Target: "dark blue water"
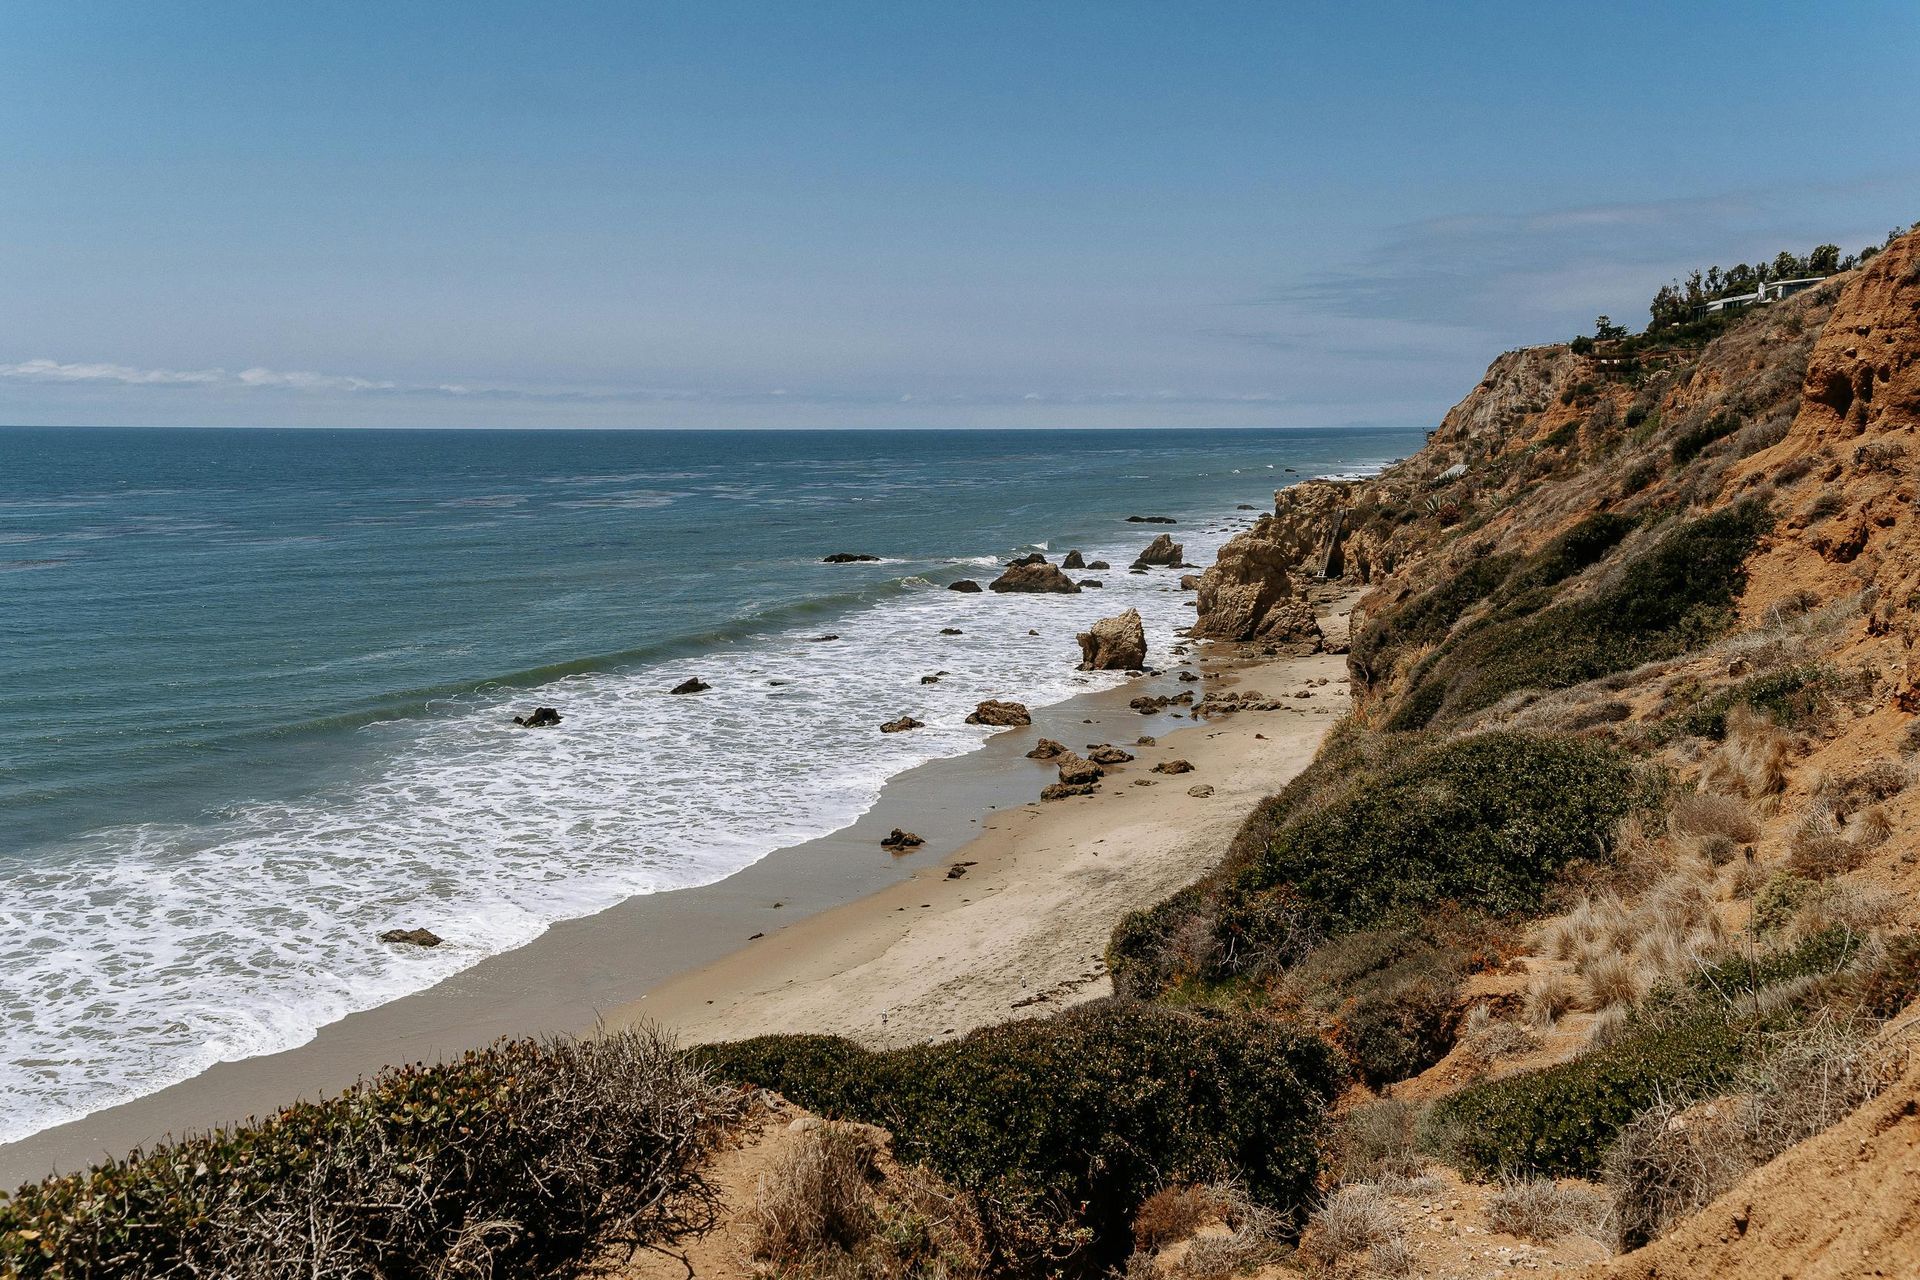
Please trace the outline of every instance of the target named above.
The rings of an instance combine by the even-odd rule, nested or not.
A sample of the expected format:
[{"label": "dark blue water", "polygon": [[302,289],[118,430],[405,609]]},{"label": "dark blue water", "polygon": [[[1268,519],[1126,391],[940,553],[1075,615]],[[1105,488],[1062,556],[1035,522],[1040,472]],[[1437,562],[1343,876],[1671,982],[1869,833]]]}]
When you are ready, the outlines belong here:
[{"label": "dark blue water", "polygon": [[[978,741],[970,728],[876,738],[876,717],[995,693],[1051,701],[1089,683],[1071,674],[1071,630],[1134,603],[1164,646],[1183,615],[1172,583],[1109,573],[1107,592],[1037,601],[963,596],[939,588],[1027,548],[1078,546],[1121,563],[1159,530],[1125,523],[1128,513],[1177,515],[1192,559],[1210,558],[1238,502],[1269,506],[1273,489],[1293,478],[1375,465],[1419,447],[1414,431],[842,432],[437,432],[0,429],[0,677],[10,723],[0,747],[0,1030],[16,1059],[0,1063],[0,1109],[15,1116],[3,1138],[168,1082],[217,1060],[297,1043],[325,1021],[398,994],[624,895],[716,878],[782,844],[851,820],[890,774]],[[365,957],[362,932],[402,908],[455,940],[431,959]],[[569,727],[546,737],[503,729],[508,709],[536,701],[567,705]],[[670,677],[692,670],[729,680],[695,709],[660,696]],[[739,742],[808,739],[772,776]],[[964,620],[972,648],[939,649],[938,623]],[[841,550],[883,555],[880,565],[823,566],[820,557]],[[924,692],[917,675],[934,660],[957,675]],[[113,937],[114,955],[96,955],[74,937]]]}]

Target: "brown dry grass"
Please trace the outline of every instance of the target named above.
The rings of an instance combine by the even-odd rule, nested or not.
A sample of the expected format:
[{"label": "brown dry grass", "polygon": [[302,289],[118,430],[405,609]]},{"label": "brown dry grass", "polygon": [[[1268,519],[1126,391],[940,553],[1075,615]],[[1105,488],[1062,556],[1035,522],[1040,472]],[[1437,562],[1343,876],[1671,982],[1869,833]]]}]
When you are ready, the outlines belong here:
[{"label": "brown dry grass", "polygon": [[1763,713],[1746,707],[1737,707],[1727,713],[1725,740],[1708,758],[1700,776],[1699,788],[1702,792],[1756,799],[1780,793],[1788,782],[1793,754],[1793,737]]},{"label": "brown dry grass", "polygon": [[1587,1186],[1557,1183],[1549,1179],[1505,1181],[1488,1199],[1485,1211],[1489,1228],[1545,1244],[1568,1234],[1580,1234],[1604,1241],[1612,1237],[1611,1204],[1606,1194]]},{"label": "brown dry grass", "polygon": [[1748,805],[1733,796],[1696,792],[1680,796],[1674,801],[1669,814],[1670,825],[1676,833],[1697,838],[1718,835],[1740,844],[1752,844],[1760,838],[1761,828]]}]

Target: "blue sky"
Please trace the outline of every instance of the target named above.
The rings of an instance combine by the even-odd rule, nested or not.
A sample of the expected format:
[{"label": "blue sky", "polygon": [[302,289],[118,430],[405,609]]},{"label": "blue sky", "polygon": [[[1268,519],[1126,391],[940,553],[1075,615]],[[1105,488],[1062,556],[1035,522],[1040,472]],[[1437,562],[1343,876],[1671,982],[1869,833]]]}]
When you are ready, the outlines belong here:
[{"label": "blue sky", "polygon": [[1920,216],[1920,5],[1902,4],[1331,5],[1164,3],[219,4],[8,3],[0,42],[0,423],[586,426],[1069,426],[1430,424],[1500,349],[1586,330],[1600,311],[1639,325],[1654,287],[1688,268],[1836,242],[1851,251]]}]

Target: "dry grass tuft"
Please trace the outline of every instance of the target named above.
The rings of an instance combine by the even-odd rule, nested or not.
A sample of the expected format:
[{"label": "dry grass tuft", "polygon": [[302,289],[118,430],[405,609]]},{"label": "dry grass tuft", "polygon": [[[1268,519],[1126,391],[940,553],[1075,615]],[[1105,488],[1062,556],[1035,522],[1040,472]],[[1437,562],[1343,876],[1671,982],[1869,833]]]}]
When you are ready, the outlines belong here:
[{"label": "dry grass tuft", "polygon": [[[1276,1259],[1284,1252],[1282,1220],[1274,1212],[1252,1202],[1241,1188],[1232,1184],[1216,1184],[1208,1187],[1175,1189],[1156,1194],[1147,1204],[1169,1197],[1155,1214],[1171,1229],[1179,1219],[1185,1225],[1178,1235],[1157,1235],[1157,1243],[1144,1243],[1136,1223],[1136,1249],[1123,1274],[1161,1277],[1165,1280],[1222,1280],[1245,1273]],[[1154,1257],[1160,1250],[1184,1240],[1192,1241],[1169,1267]],[[1214,1223],[1224,1224],[1226,1231],[1194,1236],[1197,1230]],[[1196,1210],[1204,1210],[1205,1217],[1191,1217]]]},{"label": "dry grass tuft", "polygon": [[1793,738],[1763,713],[1746,707],[1737,707],[1727,712],[1725,741],[1708,759],[1698,782],[1702,792],[1755,799],[1780,793],[1786,785],[1792,756]]},{"label": "dry grass tuft", "polygon": [[1331,1263],[1345,1256],[1361,1252],[1400,1235],[1401,1223],[1397,1212],[1381,1189],[1369,1183],[1356,1183],[1337,1188],[1310,1218],[1308,1235],[1303,1236],[1301,1248],[1310,1257]]},{"label": "dry grass tuft", "polygon": [[1218,1189],[1207,1187],[1180,1186],[1164,1188],[1143,1203],[1136,1215],[1133,1230],[1135,1251],[1153,1253],[1175,1242],[1189,1238],[1201,1227],[1210,1222],[1226,1220],[1230,1202]]},{"label": "dry grass tuft", "polygon": [[1586,986],[1586,1001],[1589,1007],[1598,1013],[1617,1006],[1631,1005],[1645,993],[1640,969],[1629,956],[1613,953],[1599,956],[1584,969],[1583,976]]},{"label": "dry grass tuft", "polygon": [[1590,1187],[1571,1184],[1563,1185],[1549,1179],[1509,1180],[1487,1200],[1486,1219],[1490,1229],[1545,1244],[1568,1234],[1581,1234],[1603,1241],[1612,1238],[1612,1207],[1608,1196]]},{"label": "dry grass tuft", "polygon": [[805,1132],[781,1161],[762,1177],[750,1219],[754,1257],[785,1276],[893,1280],[936,1276],[954,1280],[981,1276],[986,1248],[971,1202],[921,1167],[883,1167],[881,1140],[875,1130],[856,1125],[826,1124]]},{"label": "dry grass tuft", "polygon": [[1761,828],[1748,805],[1733,796],[1695,792],[1683,795],[1674,801],[1669,816],[1670,825],[1676,833],[1697,838],[1718,835],[1739,844],[1752,844],[1760,838]]},{"label": "dry grass tuft", "polygon": [[1580,994],[1579,986],[1571,976],[1560,973],[1536,973],[1528,980],[1523,1007],[1528,1021],[1539,1030],[1550,1030],[1562,1015],[1577,1008]]}]

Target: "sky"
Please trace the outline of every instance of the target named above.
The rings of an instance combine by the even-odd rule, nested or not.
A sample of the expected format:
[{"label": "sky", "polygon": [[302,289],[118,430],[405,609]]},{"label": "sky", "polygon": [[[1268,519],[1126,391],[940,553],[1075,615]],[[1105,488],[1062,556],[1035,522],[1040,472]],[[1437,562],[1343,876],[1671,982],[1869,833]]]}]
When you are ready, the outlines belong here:
[{"label": "sky", "polygon": [[7,0],[0,8],[0,424],[628,427],[1052,427],[1432,425],[1502,349],[1589,332],[1599,312],[1640,328],[1654,288],[1689,269],[1835,242],[1850,252],[1920,217],[1920,6],[1905,3],[1455,4],[789,2],[249,4]]}]

